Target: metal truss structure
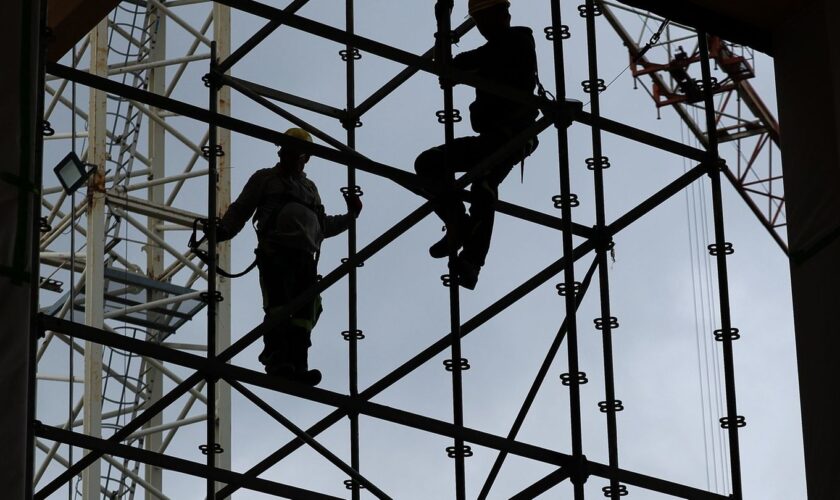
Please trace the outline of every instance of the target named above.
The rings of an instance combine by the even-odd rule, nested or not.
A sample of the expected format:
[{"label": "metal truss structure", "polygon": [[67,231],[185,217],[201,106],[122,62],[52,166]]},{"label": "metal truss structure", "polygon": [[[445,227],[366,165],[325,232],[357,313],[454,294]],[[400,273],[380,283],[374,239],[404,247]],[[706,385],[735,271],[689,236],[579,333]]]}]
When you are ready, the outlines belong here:
[{"label": "metal truss structure", "polygon": [[[393,498],[362,473],[359,461],[359,418],[360,414],[453,439],[446,451],[455,466],[454,498],[466,499],[465,462],[472,453],[469,443],[499,451],[478,498],[487,498],[508,455],[515,455],[551,465],[555,470],[514,497],[531,499],[568,479],[578,500],[583,498],[583,485],[593,477],[605,479],[604,496],[617,500],[634,487],[692,499],[741,499],[738,431],[746,422],[737,412],[732,344],[740,336],[730,321],[726,258],[733,251],[725,236],[721,194],[721,178],[729,178],[782,247],[783,197],[777,187],[781,175],[757,169],[761,149],[778,141],[778,126],[745,79],[749,62],[732,46],[686,27],[666,26],[665,41],[643,45],[623,28],[618,11],[638,13],[618,4],[588,0],[576,10],[586,21],[589,73],[583,85],[591,97],[590,111],[567,99],[563,43],[569,37],[558,0],[546,0],[552,23],[544,32],[553,45],[556,101],[524,94],[451,67],[451,44],[474,26],[469,20],[453,28],[449,13],[452,0],[436,0],[437,44],[421,56],[354,34],[354,0],[346,0],[346,27],[340,30],[295,14],[308,0],[294,0],[283,10],[251,0],[224,0],[214,3],[192,0],[125,1],[74,50],[70,62],[47,65],[45,148],[74,149],[95,170],[85,199],[78,201],[58,188],[44,189],[41,250],[44,290],[62,295],[39,313],[38,380],[69,382],[72,410],[63,426],[33,421],[37,437],[36,498],[49,498],[67,485],[84,498],[133,498],[142,490],[147,498],[168,498],[162,487],[163,468],[205,478],[207,498],[225,498],[243,488],[289,498],[335,498],[259,476],[299,448],[307,445],[347,474],[346,488],[355,500],[365,491],[378,498]],[[560,193],[553,198],[559,217],[500,201],[496,211],[562,232],[563,246],[558,259],[470,319],[462,320],[457,276],[443,276],[450,293],[450,332],[369,387],[360,390],[357,371],[358,343],[364,336],[357,323],[356,269],[431,213],[434,199],[412,173],[369,159],[356,149],[356,130],[365,114],[419,71],[441,78],[444,108],[437,113],[447,142],[454,138],[453,84],[464,84],[537,106],[543,115],[531,128],[508,141],[473,170],[452,181],[451,192],[469,197],[463,188],[495,162],[536,135],[557,133]],[[617,415],[624,407],[613,386],[612,334],[619,322],[611,313],[608,258],[614,235],[706,175],[710,179],[714,214],[714,240],[708,247],[717,264],[721,328],[713,332],[723,355],[726,413],[719,421],[728,434],[732,497],[728,497],[620,468]],[[346,260],[311,289],[231,344],[230,281],[173,242],[201,218],[216,219],[230,202],[230,132],[281,145],[294,144],[312,155],[347,167],[346,191],[362,192],[356,183],[357,170],[380,176],[428,200],[366,246],[357,248],[355,223],[350,227]],[[461,339],[560,273],[564,275],[556,290],[565,300],[566,316],[508,435],[498,436],[464,426],[462,372],[470,367],[461,349]],[[347,394],[296,385],[229,363],[280,317],[348,276],[349,316],[344,336],[348,346],[349,382]],[[347,107],[340,109],[230,75],[240,60],[282,25],[340,44],[346,67]],[[693,147],[602,117],[599,94],[606,86],[597,68],[596,16],[604,15],[630,49],[632,74],[650,77],[657,106],[674,106],[702,147]],[[603,185],[610,163],[602,148],[602,133],[614,134],[688,159],[697,165],[618,219],[606,220]],[[594,322],[603,340],[605,395],[599,406],[606,419],[610,460],[602,465],[584,457],[581,432],[581,387],[588,379],[578,366],[578,306],[594,278],[600,286],[600,317]],[[562,344],[567,343],[569,368],[561,380],[569,390],[572,448],[569,454],[517,440],[518,432]],[[452,354],[445,364],[452,377],[453,420],[445,421],[374,403],[371,399],[447,349]],[[296,436],[243,474],[231,469],[231,388]],[[591,129],[592,155],[586,162],[596,189],[596,227],[574,223],[573,210],[579,203],[571,182],[567,128],[575,122]],[[328,146],[304,143],[230,114],[231,89],[318,137]],[[333,406],[335,411],[305,430],[257,396],[254,386]],[[405,65],[405,69],[361,103],[356,104],[355,63],[363,51]],[[166,454],[178,429],[205,422],[204,464]],[[230,8],[264,19],[265,26],[232,52],[230,41]],[[350,459],[348,463],[318,442],[317,436],[347,417],[350,427]],[[207,336],[196,343],[174,343],[168,337],[202,310],[207,311]],[[287,105],[339,121],[347,132],[343,141],[328,135],[287,109]],[[230,244],[216,244],[214,224],[210,223],[210,261],[230,269]],[[206,207],[182,196],[192,178],[206,179]],[[739,143],[737,168],[721,159],[718,145],[726,140]],[[206,106],[186,102],[201,74],[206,87]],[[756,118],[744,118],[727,110],[735,92]],[[74,363],[84,363],[82,396],[73,395]],[[745,166],[740,163],[740,142],[757,140]],[[667,63],[651,63],[650,49],[667,49]],[[696,42],[696,48],[683,59],[671,47]],[[175,29],[185,33],[176,48],[166,31]],[[69,368],[66,377],[47,374],[54,365]],[[185,119],[208,125],[208,130],[180,126]],[[685,76],[690,64],[700,66],[700,79]],[[163,413],[177,401],[186,401],[169,419]],[[592,259],[582,279],[575,262]],[[714,79],[713,60],[730,78]],[[210,69],[194,74],[196,65],[209,59]],[[193,371],[182,379],[168,365]],[[84,259],[74,237],[85,236]],[[646,12],[642,22],[662,22]],[[164,377],[175,385],[164,393]],[[168,79],[161,69],[177,68]]]},{"label": "metal truss structure", "polygon": [[[772,148],[780,148],[780,128],[777,120],[749,80],[755,76],[753,50],[712,36],[710,43],[710,56],[721,75],[712,77],[713,91],[718,98],[714,108],[716,129],[720,143],[734,145],[732,153],[721,153],[728,160],[724,174],[783,251],[787,254],[786,225],[781,163]],[[703,147],[708,147],[709,136],[701,124],[705,106],[698,70],[694,69],[700,62],[699,48],[695,41],[697,32],[693,28],[668,21],[651,13],[614,2],[602,2],[603,15],[628,49],[633,76],[653,98],[657,108],[673,107],[696,142]],[[634,27],[638,29],[638,36],[632,36]]]}]

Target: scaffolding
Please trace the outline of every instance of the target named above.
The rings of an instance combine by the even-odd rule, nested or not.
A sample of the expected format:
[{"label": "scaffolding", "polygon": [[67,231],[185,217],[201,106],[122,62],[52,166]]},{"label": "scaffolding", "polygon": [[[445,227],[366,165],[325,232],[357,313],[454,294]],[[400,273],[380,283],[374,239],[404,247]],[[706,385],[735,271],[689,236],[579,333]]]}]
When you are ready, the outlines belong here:
[{"label": "scaffolding", "polygon": [[[38,353],[39,360],[50,340],[57,337],[84,355],[86,392],[63,427],[33,421],[39,447],[48,457],[33,480],[38,481],[61,443],[90,451],[80,458],[56,459],[67,468],[35,491],[35,498],[48,498],[83,473],[82,497],[132,498],[138,485],[149,498],[168,498],[161,489],[163,468],[206,479],[206,498],[226,498],[243,488],[287,498],[336,498],[259,476],[304,445],[312,448],[348,476],[344,484],[354,500],[365,491],[378,498],[392,498],[361,472],[359,416],[371,417],[452,439],[444,453],[454,461],[454,499],[467,498],[465,466],[475,444],[499,452],[478,496],[487,499],[508,455],[523,457],[551,466],[554,470],[513,497],[533,498],[568,480],[576,500],[584,498],[584,485],[594,477],[604,480],[603,496],[616,500],[635,488],[691,499],[742,499],[738,430],[746,424],[736,405],[733,342],[741,336],[730,320],[727,259],[734,247],[725,237],[721,179],[732,175],[719,154],[718,117],[713,97],[720,90],[712,76],[709,36],[697,32],[697,59],[703,74],[696,82],[705,120],[704,148],[695,148],[601,116],[600,96],[606,85],[598,70],[596,17],[610,12],[605,2],[586,0],[576,11],[585,21],[589,77],[581,84],[590,97],[588,112],[580,102],[567,99],[563,43],[570,35],[559,0],[550,0],[551,25],[544,31],[553,48],[555,99],[525,94],[452,67],[452,45],[474,26],[470,19],[453,28],[450,0],[437,0],[435,46],[421,56],[355,34],[354,0],[346,0],[344,30],[297,15],[308,0],[293,0],[284,10],[251,0],[221,0],[198,30],[172,11],[198,2],[126,2],[143,21],[139,39],[115,18],[100,24],[90,42],[92,55],[104,46],[108,27],[139,48],[119,67],[91,56],[89,71],[75,68],[82,58],[75,51],[71,65],[49,63],[45,70],[51,77],[90,89],[88,162],[96,169],[86,202],[88,246],[83,266],[73,258],[76,248],[63,255],[42,255],[42,261],[69,270],[86,269],[85,280],[36,318],[44,339]],[[356,132],[364,115],[420,71],[440,78],[444,102],[437,114],[446,144],[454,139],[454,124],[461,116],[454,106],[453,85],[464,84],[539,108],[542,117],[460,178],[452,177],[451,192],[461,193],[476,177],[538,134],[557,133],[559,193],[552,199],[559,217],[500,201],[495,210],[563,233],[560,257],[467,321],[461,317],[460,286],[449,255],[449,273],[441,277],[449,293],[450,332],[362,391],[358,371],[359,343],[365,338],[358,321],[357,271],[364,263],[432,213],[434,200],[415,175],[366,157],[357,150]],[[612,338],[620,323],[611,309],[609,259],[614,236],[706,175],[710,179],[715,233],[707,249],[716,262],[720,328],[711,333],[722,347],[726,410],[719,423],[728,437],[731,497],[624,469],[619,462],[617,414],[625,408],[615,389]],[[199,216],[208,218],[209,261],[230,270],[230,244],[217,245],[214,222],[230,202],[230,132],[282,146],[292,145],[311,155],[347,167],[343,194],[363,194],[356,177],[359,171],[383,178],[425,199],[424,203],[362,248],[358,248],[356,222],[350,224],[346,258],[314,286],[236,341],[231,343],[230,281],[218,277],[217,266],[196,263],[194,254],[178,252],[163,237],[165,230],[189,228]],[[462,339],[561,272],[564,276],[556,288],[565,303],[565,317],[509,432],[502,437],[465,426],[462,373],[471,367],[462,349]],[[348,393],[306,387],[229,363],[288,313],[347,277],[348,321],[342,335],[348,346]],[[340,55],[346,66],[346,106],[340,109],[231,76],[230,69],[282,25],[343,45]],[[609,222],[605,208],[604,177],[611,165],[602,145],[604,131],[687,159],[697,165],[624,214]],[[597,407],[606,417],[608,463],[589,460],[584,453],[581,418],[581,386],[589,381],[580,366],[577,310],[593,279],[598,283],[600,311],[593,325],[601,334],[605,392]],[[568,371],[560,376],[569,396],[571,448],[570,454],[516,440],[523,423],[563,343],[568,351]],[[370,400],[448,349],[444,367],[451,375],[453,417],[450,422],[375,403]],[[242,474],[231,468],[230,393],[231,389],[258,407],[296,437]],[[575,123],[590,127],[592,152],[585,165],[592,174],[596,224],[592,228],[574,222],[573,209],[581,204],[571,184],[568,128]],[[310,133],[328,146],[300,142],[272,129],[230,116],[231,89]],[[206,108],[171,97],[174,91],[154,69],[178,64],[178,81],[188,64],[208,59]],[[404,65],[405,69],[362,103],[356,104],[356,62],[365,52]],[[246,385],[335,407],[330,414],[305,430],[301,428]],[[204,464],[164,452],[179,427],[205,422]],[[172,201],[186,179],[204,176],[208,179],[206,215],[173,208]],[[122,224],[130,225],[147,237],[147,277],[138,273],[131,256],[117,252]],[[230,8],[266,20],[265,26],[235,50],[230,50]],[[162,162],[165,132],[175,136],[192,154],[183,173],[166,177]],[[168,337],[202,309],[208,312],[205,345],[175,344]],[[195,39],[185,56],[166,60],[164,18],[185,28]],[[350,421],[349,463],[315,439],[345,418]],[[74,233],[76,218],[60,211],[63,195],[43,220],[49,228],[42,241],[42,251],[67,227]],[[340,122],[347,136],[339,141],[276,103],[300,108]],[[132,389],[133,398],[121,398],[112,412],[101,412],[109,390],[101,386],[103,373]],[[194,142],[166,123],[165,117],[185,117],[208,125],[205,137]],[[140,364],[137,371],[119,373],[103,362],[103,349]],[[140,116],[149,119],[149,158],[136,153]],[[176,422],[163,423],[162,412],[185,395],[189,397]],[[119,471],[115,486],[98,480],[102,459]],[[113,129],[106,131],[106,95],[125,107],[110,120]],[[85,310],[85,324],[62,318],[66,311]],[[204,415],[186,417],[196,400],[207,405]],[[189,274],[186,286],[172,285],[171,278],[183,270]],[[192,371],[183,379],[166,369],[167,364]],[[104,319],[133,323],[131,328],[111,328]],[[128,192],[148,188],[148,199],[132,198]],[[84,433],[72,430],[83,407]],[[163,184],[176,183],[175,192],[165,201]],[[64,97],[56,89],[46,116]],[[206,172],[192,170],[201,157],[207,164]],[[130,178],[147,175],[147,182],[129,185]],[[117,82],[108,76],[128,74],[134,79]],[[588,264],[582,278],[575,264],[580,260]],[[174,388],[164,392],[162,378],[173,380]],[[191,288],[200,279],[206,280],[206,290]],[[164,268],[164,251],[176,262]],[[61,287],[49,277],[41,285]],[[102,436],[111,417],[111,436]],[[213,40],[205,35],[213,21]],[[131,214],[147,216],[145,225]],[[209,53],[195,54],[203,43]],[[148,80],[137,76],[150,69]],[[145,168],[133,169],[136,158]]]}]

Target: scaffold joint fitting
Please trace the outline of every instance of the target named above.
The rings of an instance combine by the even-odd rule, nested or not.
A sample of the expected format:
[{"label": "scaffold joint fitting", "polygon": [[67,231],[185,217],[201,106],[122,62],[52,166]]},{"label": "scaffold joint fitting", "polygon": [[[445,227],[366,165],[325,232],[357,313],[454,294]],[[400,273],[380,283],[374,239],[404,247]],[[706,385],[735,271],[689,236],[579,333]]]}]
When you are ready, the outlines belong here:
[{"label": "scaffold joint fitting", "polygon": [[446,451],[449,458],[456,458],[460,456],[465,458],[473,456],[473,453],[470,446],[466,445],[461,445],[460,447],[452,446],[447,447]]},{"label": "scaffold joint fitting", "polygon": [[445,110],[437,110],[436,114],[438,122],[442,124],[445,123],[457,123],[462,121],[462,117],[458,109],[452,109],[450,113]]},{"label": "scaffold joint fitting", "polygon": [[221,87],[221,81],[219,75],[212,71],[203,75],[201,79],[205,87],[210,88],[217,88],[217,89]]},{"label": "scaffold joint fitting", "polygon": [[[206,303],[210,303],[211,299],[209,292],[201,292],[199,296],[202,301]],[[219,302],[223,301],[223,297],[220,291],[214,291],[212,298],[215,302]]]},{"label": "scaffold joint fitting", "polygon": [[574,462],[570,465],[571,471],[569,478],[572,484],[585,484],[590,474],[588,464],[588,460],[585,455],[581,454],[580,456],[573,457]]},{"label": "scaffold joint fitting", "polygon": [[456,367],[461,371],[469,370],[471,367],[467,359],[465,358],[460,358],[456,361],[452,359],[447,359],[443,361],[444,366],[446,371],[454,371]]},{"label": "scaffold joint fitting", "polygon": [[218,157],[224,156],[224,151],[221,145],[217,144],[212,147],[209,145],[202,146],[201,150],[203,158],[210,158],[211,155]]},{"label": "scaffold joint fitting", "polygon": [[738,328],[729,328],[728,330],[720,329],[714,330],[714,337],[716,341],[722,342],[727,339],[731,341],[737,340],[741,338]]},{"label": "scaffold joint fitting", "polygon": [[609,157],[605,156],[595,157],[585,159],[586,166],[588,170],[607,169],[611,167]]},{"label": "scaffold joint fitting", "polygon": [[224,452],[224,450],[219,443],[213,443],[212,446],[205,444],[200,445],[199,448],[203,455],[208,455],[209,453],[220,454]]},{"label": "scaffold joint fitting", "polygon": [[[561,283],[556,285],[556,288],[559,296],[566,296],[569,292],[569,288],[566,283]],[[582,284],[578,281],[574,281],[571,286],[572,294],[576,297],[580,292]]]},{"label": "scaffold joint fitting", "polygon": [[365,486],[357,481],[356,481],[352,479],[342,481],[344,485],[347,490],[360,489],[365,489]]},{"label": "scaffold joint fitting", "polygon": [[548,41],[553,41],[557,32],[559,32],[561,40],[565,40],[571,38],[570,29],[568,25],[560,25],[559,30],[555,30],[554,26],[549,26],[543,29],[545,36]]},{"label": "scaffold joint fitting", "polygon": [[612,316],[606,318],[599,317],[593,320],[594,324],[596,330],[604,330],[608,326],[610,330],[619,328],[619,323],[616,317]]},{"label": "scaffold joint fitting", "polygon": [[570,386],[574,383],[578,385],[582,385],[588,383],[588,379],[585,372],[577,372],[573,373],[564,373],[560,375],[561,384],[565,386]]},{"label": "scaffold joint fitting", "polygon": [[581,101],[573,99],[566,99],[563,101],[557,101],[554,110],[554,124],[556,128],[567,128],[573,124],[576,118],[583,108],[583,104]]},{"label": "scaffold joint fitting", "polygon": [[[616,489],[615,493],[619,496],[627,496],[629,493],[626,485],[619,484]],[[611,486],[602,487],[602,491],[605,497],[609,498],[613,496],[613,490]]]},{"label": "scaffold joint fitting", "polygon": [[734,253],[734,248],[732,243],[728,242],[724,242],[722,246],[715,243],[708,245],[708,249],[711,256],[716,256],[722,253],[725,255],[730,255]]},{"label": "scaffold joint fitting", "polygon": [[711,176],[716,173],[722,172],[726,167],[726,163],[724,159],[717,157],[712,156],[711,158],[707,159],[701,164],[704,168],[707,174],[707,175]]},{"label": "scaffold joint fitting", "polygon": [[590,94],[597,91],[599,93],[606,91],[606,84],[604,80],[600,78],[593,80],[583,80],[581,83],[584,93]]},{"label": "scaffold joint fitting", "polygon": [[719,419],[720,425],[722,429],[728,429],[732,427],[740,428],[746,426],[746,421],[744,416],[737,415],[733,420],[728,417],[723,417]]},{"label": "scaffold joint fitting", "polygon": [[54,135],[55,135],[55,131],[52,127],[50,122],[46,120],[43,120],[42,125],[42,133],[43,137],[50,137]]},{"label": "scaffold joint fitting", "polygon": [[556,195],[552,197],[552,200],[556,209],[561,209],[567,206],[571,208],[578,207],[580,204],[577,194],[571,193],[567,195]]},{"label": "scaffold joint fitting", "polygon": [[598,403],[599,411],[602,413],[615,412],[624,411],[624,406],[622,400],[613,400],[611,401],[601,401]]},{"label": "scaffold joint fitting", "polygon": [[365,338],[363,331],[359,329],[356,329],[351,332],[350,330],[346,330],[341,332],[342,337],[346,341],[350,341],[352,337],[356,340],[361,340]]},{"label": "scaffold joint fitting", "polygon": [[595,225],[593,228],[591,239],[595,249],[599,252],[605,252],[613,249],[615,245],[611,233],[606,226],[601,226]]},{"label": "scaffold joint fitting", "polygon": [[602,10],[599,4],[593,2],[591,7],[587,4],[582,4],[577,7],[580,17],[585,18],[592,16],[599,16],[603,14]]},{"label": "scaffold joint fitting", "polygon": [[352,58],[352,60],[358,60],[362,58],[362,54],[360,53],[359,49],[354,47],[355,48],[351,48],[349,52],[345,49],[339,50],[339,54],[342,60],[346,62]]}]

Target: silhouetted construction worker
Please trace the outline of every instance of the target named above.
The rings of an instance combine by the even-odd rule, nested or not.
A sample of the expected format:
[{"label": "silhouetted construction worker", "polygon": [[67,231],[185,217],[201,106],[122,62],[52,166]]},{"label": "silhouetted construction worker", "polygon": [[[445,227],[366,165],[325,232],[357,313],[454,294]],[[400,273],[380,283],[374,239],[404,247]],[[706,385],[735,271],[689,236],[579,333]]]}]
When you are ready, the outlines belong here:
[{"label": "silhouetted construction worker", "polygon": [[[316,186],[303,171],[310,156],[291,146],[284,146],[277,152],[280,160],[274,167],[259,170],[252,175],[240,194],[220,220],[218,230],[218,241],[224,241],[233,238],[252,216],[258,237],[257,260],[263,299],[263,307],[267,317],[274,310],[288,303],[317,282],[317,262],[322,240],[339,234],[347,229],[352,216],[357,218],[363,207],[360,198],[352,193],[346,197],[348,214],[330,216],[326,215]],[[310,370],[308,366],[308,350],[311,345],[311,332],[322,310],[320,297],[316,296],[294,312],[275,329],[264,333],[264,348],[259,357],[267,373],[314,385],[320,381],[321,375],[318,370]],[[291,128],[284,134],[301,140],[312,142],[310,134],[301,128]]]},{"label": "silhouetted construction worker", "polygon": [[[444,156],[455,171],[468,171],[534,122],[538,114],[536,108],[519,103],[480,89],[476,89],[476,99],[470,106],[470,120],[472,128],[478,135],[456,138],[449,146],[443,145],[425,151],[418,156],[415,163],[415,171],[440,193],[449,183],[448,173],[444,166]],[[533,92],[537,84],[535,43],[531,29],[526,27],[512,27],[508,0],[469,0],[469,14],[487,42],[476,49],[461,53],[453,58],[453,64],[457,69],[473,72],[483,78],[529,93]],[[460,285],[474,290],[480,269],[484,265],[491,238],[495,212],[494,204],[498,198],[498,187],[514,166],[522,161],[537,148],[536,136],[521,148],[487,170],[472,182],[470,214],[466,213],[464,203],[449,196],[437,202],[435,211],[445,223],[447,231],[458,248],[463,247],[455,263]],[[431,246],[429,252],[433,258],[447,257],[449,248],[446,235],[441,240]]]}]

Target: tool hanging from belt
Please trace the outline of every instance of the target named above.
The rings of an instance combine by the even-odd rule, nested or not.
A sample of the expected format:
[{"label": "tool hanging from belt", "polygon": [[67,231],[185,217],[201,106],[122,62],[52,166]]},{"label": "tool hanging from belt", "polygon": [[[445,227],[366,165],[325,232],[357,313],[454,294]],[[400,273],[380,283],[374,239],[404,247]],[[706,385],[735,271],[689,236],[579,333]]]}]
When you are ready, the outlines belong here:
[{"label": "tool hanging from belt", "polygon": [[[211,263],[208,252],[200,248],[201,244],[207,240],[206,234],[199,239],[198,234],[199,227],[206,227],[209,220],[202,218],[198,218],[193,221],[192,233],[189,240],[188,245],[191,250],[201,261],[210,267]],[[234,274],[227,272],[216,264],[216,270],[221,276],[232,279],[244,276],[256,267],[257,263],[257,257],[243,272]]]}]

